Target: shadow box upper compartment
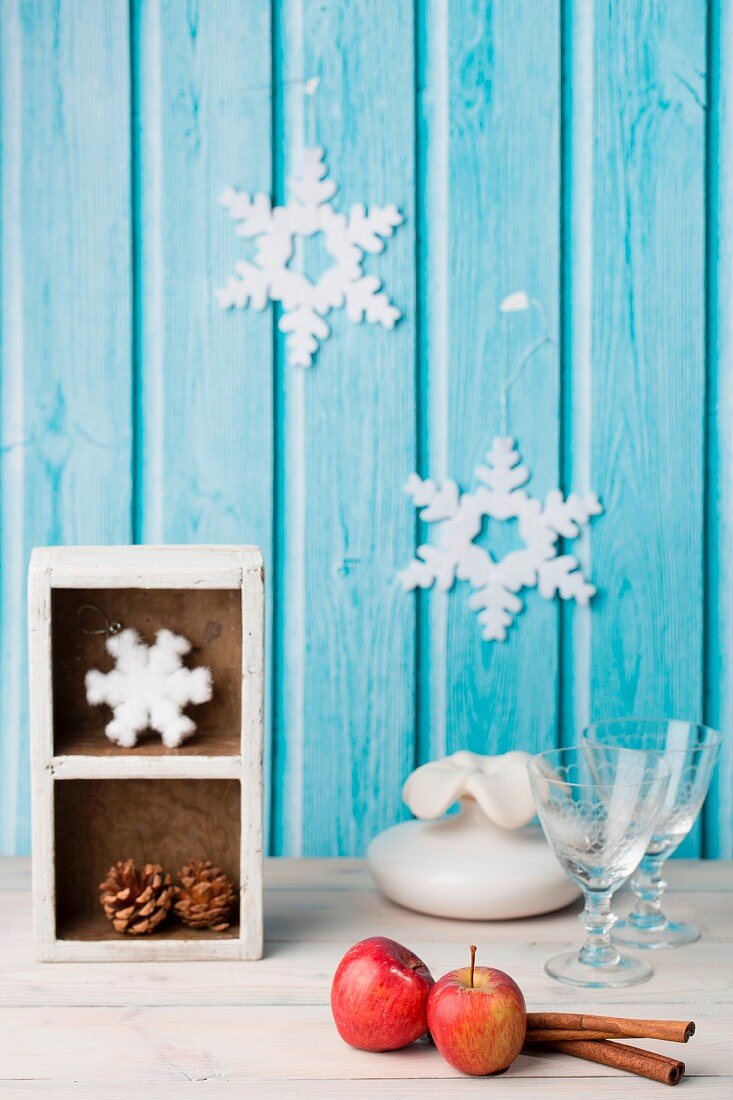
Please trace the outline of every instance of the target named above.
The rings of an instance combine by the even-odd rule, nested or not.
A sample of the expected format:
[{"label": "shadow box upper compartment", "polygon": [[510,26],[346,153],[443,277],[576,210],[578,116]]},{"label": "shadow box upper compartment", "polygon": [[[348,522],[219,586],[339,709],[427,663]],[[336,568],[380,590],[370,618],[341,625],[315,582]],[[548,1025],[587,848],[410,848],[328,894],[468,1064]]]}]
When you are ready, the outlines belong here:
[{"label": "shadow box upper compartment", "polygon": [[[222,547],[221,569],[211,568],[211,554],[204,574],[196,561],[195,548],[124,548],[99,569],[99,550],[94,551],[97,568],[86,575],[83,569],[71,577],[54,567],[50,592],[51,690],[53,749],[54,756],[237,756],[241,753],[243,652],[243,600],[235,563]],[[211,675],[211,697],[206,702],[184,704],[182,713],[195,723],[195,732],[176,747],[165,747],[160,731],[148,728],[138,734],[135,746],[123,748],[108,737],[104,729],[114,716],[109,703],[92,704],[87,700],[86,675],[92,669],[106,675],[117,665],[106,646],[111,636],[133,628],[147,646],[154,646],[158,632],[164,629],[188,640],[191,649],[179,658],[185,669],[207,668]],[[85,552],[81,547],[77,553],[82,564]],[[189,570],[191,586],[186,585]]]}]

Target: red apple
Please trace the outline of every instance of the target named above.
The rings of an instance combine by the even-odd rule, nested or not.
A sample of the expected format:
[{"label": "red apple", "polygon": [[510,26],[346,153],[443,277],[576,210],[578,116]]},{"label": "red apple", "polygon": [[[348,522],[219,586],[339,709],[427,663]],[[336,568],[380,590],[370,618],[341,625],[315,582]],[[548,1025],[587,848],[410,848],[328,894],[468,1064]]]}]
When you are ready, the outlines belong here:
[{"label": "red apple", "polygon": [[334,976],[331,992],[332,1013],[339,1033],[346,1042],[359,1049],[376,1052],[403,1048],[427,1032],[427,1000],[434,981],[425,964],[408,949],[388,938],[372,937],[355,944],[343,957]]},{"label": "red apple", "polygon": [[467,1074],[486,1075],[506,1069],[521,1051],[526,1031],[526,1007],[522,992],[512,978],[501,970],[487,967],[475,967],[475,947],[471,947],[471,966],[448,972],[432,987],[428,1003],[428,1026],[437,1048],[449,1064]]}]

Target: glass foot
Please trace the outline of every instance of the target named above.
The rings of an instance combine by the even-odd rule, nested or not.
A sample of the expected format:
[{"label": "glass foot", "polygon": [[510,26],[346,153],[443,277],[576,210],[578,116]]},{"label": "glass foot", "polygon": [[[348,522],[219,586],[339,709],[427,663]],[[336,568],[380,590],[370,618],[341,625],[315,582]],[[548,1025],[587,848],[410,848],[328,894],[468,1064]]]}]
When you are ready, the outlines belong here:
[{"label": "glass foot", "polygon": [[684,922],[677,922],[665,920],[663,924],[646,929],[627,919],[617,921],[612,930],[613,941],[629,946],[642,949],[653,949],[679,946],[693,943],[700,938],[700,931],[695,925]]},{"label": "glass foot", "polygon": [[592,966],[582,962],[577,951],[560,954],[553,957],[545,964],[545,970],[550,976],[563,983],[590,988],[613,988],[633,985],[647,980],[654,972],[648,962],[619,954],[616,963],[600,966]]}]

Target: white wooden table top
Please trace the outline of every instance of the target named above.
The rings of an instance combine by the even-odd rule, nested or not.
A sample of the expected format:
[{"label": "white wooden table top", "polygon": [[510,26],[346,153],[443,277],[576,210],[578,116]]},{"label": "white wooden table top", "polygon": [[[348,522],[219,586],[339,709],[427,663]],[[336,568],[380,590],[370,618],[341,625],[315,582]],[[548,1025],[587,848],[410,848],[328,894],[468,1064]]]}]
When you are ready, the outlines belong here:
[{"label": "white wooden table top", "polygon": [[683,1057],[688,1069],[679,1096],[733,1098],[733,863],[680,861],[670,864],[668,910],[677,917],[696,920],[704,938],[691,947],[654,953],[655,975],[646,984],[623,992],[577,991],[546,978],[541,965],[552,952],[579,941],[578,907],[547,917],[500,923],[453,922],[410,913],[380,898],[361,860],[269,861],[266,868],[265,919],[266,957],[260,962],[70,964],[35,962],[31,937],[29,860],[0,859],[0,1096],[92,1100],[138,1097],[153,1100],[193,1095],[224,1100],[236,1097],[424,1097],[467,1096],[635,1098],[665,1095],[667,1087],[562,1055],[521,1055],[506,1074],[487,1080],[461,1077],[426,1043],[392,1054],[370,1054],[347,1048],[335,1031],[329,1009],[330,979],[341,955],[354,941],[369,935],[388,935],[413,948],[437,976],[465,962],[469,941],[479,945],[479,962],[509,971],[522,987],[530,1010],[587,1010],[642,1017],[695,1018],[699,1031],[687,1046],[642,1041],[638,1044]]}]

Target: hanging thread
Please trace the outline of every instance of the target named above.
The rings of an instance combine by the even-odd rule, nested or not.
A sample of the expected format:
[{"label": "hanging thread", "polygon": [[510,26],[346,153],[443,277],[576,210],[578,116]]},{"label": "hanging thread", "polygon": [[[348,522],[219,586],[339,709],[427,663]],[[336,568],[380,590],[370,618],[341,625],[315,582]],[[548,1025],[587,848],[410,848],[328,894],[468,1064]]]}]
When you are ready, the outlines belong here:
[{"label": "hanging thread", "polygon": [[531,357],[541,348],[546,345],[554,345],[555,341],[550,336],[547,330],[547,317],[545,308],[541,301],[528,295],[525,291],[517,291],[506,296],[500,304],[500,311],[505,314],[526,311],[534,307],[539,314],[542,333],[524,348],[513,371],[509,371],[509,341],[506,345],[507,349],[504,374],[500,394],[500,415],[501,435],[506,437],[508,429],[508,406],[509,392],[521,375]]},{"label": "hanging thread", "polygon": [[315,99],[316,93],[320,84],[320,76],[315,76],[310,78],[303,83],[303,92],[306,99],[306,113],[304,121],[304,138],[306,147],[312,147],[316,145],[316,130]]}]

